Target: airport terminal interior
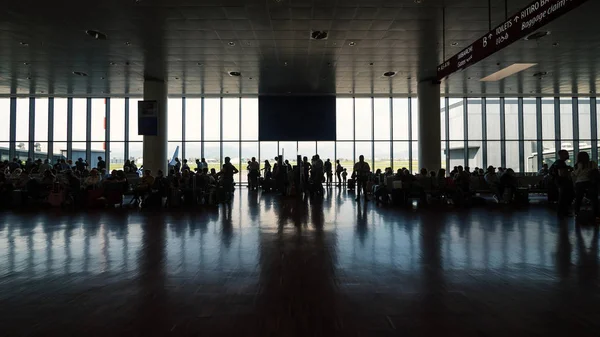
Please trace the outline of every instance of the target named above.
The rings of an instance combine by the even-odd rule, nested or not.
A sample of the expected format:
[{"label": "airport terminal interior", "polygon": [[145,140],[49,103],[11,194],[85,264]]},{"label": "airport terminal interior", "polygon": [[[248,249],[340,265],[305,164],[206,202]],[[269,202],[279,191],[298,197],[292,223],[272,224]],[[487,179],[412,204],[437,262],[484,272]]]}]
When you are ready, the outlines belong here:
[{"label": "airport terminal interior", "polygon": [[600,40],[596,23],[599,0],[131,0],[41,2],[26,0],[7,3],[0,15],[0,336],[23,336],[597,336],[600,323],[597,305],[600,294],[600,215],[598,207],[600,121],[596,94],[600,79]]}]

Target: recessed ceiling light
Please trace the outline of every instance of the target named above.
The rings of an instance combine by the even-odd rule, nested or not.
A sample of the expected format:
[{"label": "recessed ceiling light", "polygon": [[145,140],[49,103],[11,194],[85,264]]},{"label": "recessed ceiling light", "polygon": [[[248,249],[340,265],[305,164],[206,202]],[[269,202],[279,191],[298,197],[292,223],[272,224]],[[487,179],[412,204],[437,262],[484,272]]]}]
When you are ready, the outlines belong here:
[{"label": "recessed ceiling light", "polygon": [[115,64],[116,66],[116,62],[112,62],[111,60],[110,65],[114,66]]},{"label": "recessed ceiling light", "polygon": [[247,78],[250,80],[251,80],[254,78],[252,77]]},{"label": "recessed ceiling light", "polygon": [[204,64],[200,62],[198,62],[197,65],[200,66],[204,66]]},{"label": "recessed ceiling light", "polygon": [[386,72],[382,75],[385,77],[392,77],[396,75],[396,72],[394,71],[388,71],[390,72]]},{"label": "recessed ceiling light", "polygon": [[107,39],[107,35],[98,31],[94,30],[86,30],[86,33],[87,35],[92,37],[97,40],[105,40]]},{"label": "recessed ceiling light", "polygon": [[422,2],[422,0],[414,0],[414,3],[419,4],[423,3]]},{"label": "recessed ceiling light", "polygon": [[350,41],[352,42],[349,42],[349,46],[356,46],[356,43],[354,41]]},{"label": "recessed ceiling light", "polygon": [[558,47],[560,44],[557,42],[556,42],[551,45],[554,47]]},{"label": "recessed ceiling light", "polygon": [[516,63],[492,74],[488,76],[481,79],[482,82],[492,82],[499,81],[507,77],[508,77],[537,65],[536,63]]},{"label": "recessed ceiling light", "polygon": [[525,40],[537,40],[547,36],[551,34],[551,32],[549,31],[538,31],[526,37]]},{"label": "recessed ceiling light", "polygon": [[101,77],[102,80],[105,80],[105,77]]},{"label": "recessed ceiling light", "polygon": [[407,80],[412,80],[412,77],[407,77]]},{"label": "recessed ceiling light", "polygon": [[41,95],[42,94],[46,93],[44,91],[40,91]]},{"label": "recessed ceiling light", "polygon": [[230,70],[229,75],[233,77],[237,77],[241,76],[241,73],[237,71],[231,71]]},{"label": "recessed ceiling light", "polygon": [[284,62],[284,66],[287,66],[288,64],[288,62]]},{"label": "recessed ceiling light", "polygon": [[459,45],[459,43],[458,42],[455,42],[451,43],[451,46],[455,46],[454,47]]},{"label": "recessed ceiling light", "polygon": [[372,62],[368,64],[371,66],[373,66],[375,64]]},{"label": "recessed ceiling light", "polygon": [[235,46],[235,42],[231,41],[227,44],[230,46]]},{"label": "recessed ceiling light", "polygon": [[179,80],[179,77],[175,77],[175,80]]},{"label": "recessed ceiling light", "polygon": [[548,72],[544,71],[540,71],[542,72],[537,72],[533,74],[533,76],[538,78],[542,78],[547,75],[548,75]]},{"label": "recessed ceiling light", "polygon": [[311,34],[311,39],[318,40],[324,40],[328,38],[328,32],[326,31],[312,31]]},{"label": "recessed ceiling light", "polygon": [[28,75],[27,79],[30,80],[33,78],[29,76]]},{"label": "recessed ceiling light", "polygon": [[24,62],[23,65],[28,66],[31,64],[27,62]]},{"label": "recessed ceiling light", "polygon": [[130,46],[131,44],[131,42],[127,41],[124,43],[126,46]]},{"label": "recessed ceiling light", "polygon": [[73,74],[78,76],[82,76],[84,77],[88,76],[88,74],[84,72],[74,71],[73,70]]},{"label": "recessed ceiling light", "polygon": [[28,43],[24,42],[20,42],[20,45],[26,47],[30,46],[29,45]]}]

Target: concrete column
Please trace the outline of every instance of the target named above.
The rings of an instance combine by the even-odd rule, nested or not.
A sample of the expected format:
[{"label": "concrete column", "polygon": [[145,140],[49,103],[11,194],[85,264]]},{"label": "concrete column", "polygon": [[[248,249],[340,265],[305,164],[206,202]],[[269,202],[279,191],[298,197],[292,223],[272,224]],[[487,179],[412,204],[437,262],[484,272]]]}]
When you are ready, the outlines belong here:
[{"label": "concrete column", "polygon": [[150,169],[154,176],[159,169],[164,171],[165,176],[168,174],[167,134],[168,127],[167,122],[167,86],[164,80],[146,79],[144,82],[144,100],[152,100],[158,102],[158,136],[144,136],[143,143],[143,163],[144,169]]},{"label": "concrete column", "polygon": [[442,168],[441,157],[441,135],[440,96],[440,83],[430,80],[422,80],[418,85],[419,121],[419,150],[418,157],[419,161],[418,165],[419,169],[426,168],[430,171]]}]

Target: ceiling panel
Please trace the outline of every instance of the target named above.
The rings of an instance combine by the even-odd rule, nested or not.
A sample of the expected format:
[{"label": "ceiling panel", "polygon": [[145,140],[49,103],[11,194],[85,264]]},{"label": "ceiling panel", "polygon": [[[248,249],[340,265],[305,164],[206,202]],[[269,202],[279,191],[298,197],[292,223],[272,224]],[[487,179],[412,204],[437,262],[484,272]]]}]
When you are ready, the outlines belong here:
[{"label": "ceiling panel", "polygon": [[[166,79],[171,95],[236,94],[301,94],[412,95],[418,81],[435,77],[436,66],[503,21],[506,16],[525,6],[530,0],[493,0],[490,20],[487,0],[422,0],[419,5],[413,0],[110,0],[98,2],[62,1],[60,7],[55,3],[24,0],[9,2],[0,13],[0,95],[79,95],[116,96],[141,94],[144,76]],[[540,41],[521,41],[462,72],[453,75],[442,83],[443,93],[459,96],[532,94],[557,95],[588,95],[595,92],[598,84],[600,47],[594,14],[600,10],[600,1],[589,1],[581,7],[545,27],[552,34]],[[537,66],[500,82],[482,84],[479,79],[514,62],[534,62]],[[95,40],[84,33],[89,29],[101,31],[108,36],[108,40]],[[327,30],[328,40],[310,40],[311,30]],[[381,76],[388,71],[398,72],[392,79]],[[241,71],[242,77],[230,77],[229,71]],[[85,72],[87,77],[75,76],[74,71]],[[534,77],[535,72],[546,72],[546,76]]]}]

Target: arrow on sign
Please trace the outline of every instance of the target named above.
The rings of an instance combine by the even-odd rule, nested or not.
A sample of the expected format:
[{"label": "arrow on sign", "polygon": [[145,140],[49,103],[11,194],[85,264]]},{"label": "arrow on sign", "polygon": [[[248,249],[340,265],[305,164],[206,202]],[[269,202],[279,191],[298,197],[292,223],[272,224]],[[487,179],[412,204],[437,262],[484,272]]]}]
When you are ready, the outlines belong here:
[{"label": "arrow on sign", "polygon": [[519,16],[515,16],[514,21],[517,22],[519,21]]},{"label": "arrow on sign", "polygon": [[490,39],[492,39],[493,35],[490,33],[488,37]]}]

